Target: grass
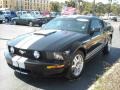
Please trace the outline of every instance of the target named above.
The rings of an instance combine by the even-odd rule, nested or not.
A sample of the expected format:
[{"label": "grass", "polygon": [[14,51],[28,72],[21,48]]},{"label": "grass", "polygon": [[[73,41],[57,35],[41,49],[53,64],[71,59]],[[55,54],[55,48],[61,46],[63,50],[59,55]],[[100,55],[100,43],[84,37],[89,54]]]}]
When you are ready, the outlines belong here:
[{"label": "grass", "polygon": [[108,70],[106,72],[102,77],[98,75],[96,78],[97,79],[96,84],[95,82],[93,86],[91,89],[91,86],[89,90],[120,90],[120,62],[116,63],[116,64],[111,67],[113,68],[108,67],[107,66],[105,70]]}]

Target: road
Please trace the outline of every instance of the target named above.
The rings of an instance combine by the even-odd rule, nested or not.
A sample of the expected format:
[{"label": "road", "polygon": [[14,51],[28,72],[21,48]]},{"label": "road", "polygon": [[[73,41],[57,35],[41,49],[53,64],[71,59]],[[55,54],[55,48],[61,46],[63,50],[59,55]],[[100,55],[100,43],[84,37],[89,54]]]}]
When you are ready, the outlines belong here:
[{"label": "road", "polygon": [[39,29],[39,27],[18,26],[13,25],[1,24],[0,25],[0,72],[0,90],[85,90],[89,88],[98,78],[98,77],[103,75],[106,71],[106,69],[107,69],[112,66],[115,62],[117,62],[120,57],[120,33],[118,29],[119,22],[111,22],[111,23],[114,27],[114,33],[112,43],[111,51],[109,55],[105,56],[104,56],[101,54],[97,55],[93,60],[88,63],[86,63],[86,66],[84,71],[80,79],[78,80],[72,81],[68,81],[62,77],[48,77],[44,78],[32,77],[27,76],[16,73],[10,68],[8,66],[6,63],[4,56],[4,51],[7,47],[6,46],[7,41],[10,39],[14,38],[19,35],[26,33],[32,32],[36,29]]}]

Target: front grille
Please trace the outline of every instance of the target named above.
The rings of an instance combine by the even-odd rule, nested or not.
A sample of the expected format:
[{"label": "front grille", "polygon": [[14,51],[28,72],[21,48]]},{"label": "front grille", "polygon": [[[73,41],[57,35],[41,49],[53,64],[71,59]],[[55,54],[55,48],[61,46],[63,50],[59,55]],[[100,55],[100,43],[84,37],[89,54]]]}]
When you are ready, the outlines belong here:
[{"label": "front grille", "polygon": [[[15,53],[14,51],[14,55],[16,55],[24,57],[31,59],[36,59],[33,55],[34,51],[33,50],[29,50],[21,49],[14,47]],[[41,57],[37,59],[44,59],[46,56],[44,52],[40,52],[39,50],[40,56]],[[10,53],[10,47],[8,47],[9,51]]]}]

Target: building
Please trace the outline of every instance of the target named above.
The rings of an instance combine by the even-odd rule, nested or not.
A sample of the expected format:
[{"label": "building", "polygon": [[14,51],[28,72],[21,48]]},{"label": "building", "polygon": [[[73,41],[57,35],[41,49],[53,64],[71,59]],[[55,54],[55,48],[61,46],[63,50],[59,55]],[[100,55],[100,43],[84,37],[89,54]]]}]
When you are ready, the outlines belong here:
[{"label": "building", "polygon": [[22,5],[23,10],[49,10],[49,0],[24,0],[22,1],[23,5],[22,3],[23,7]]},{"label": "building", "polygon": [[16,6],[16,0],[0,0],[0,8],[8,8],[12,10],[15,10]]},{"label": "building", "polygon": [[49,10],[49,2],[51,1],[47,0],[0,0],[0,8],[8,8],[12,10]]}]

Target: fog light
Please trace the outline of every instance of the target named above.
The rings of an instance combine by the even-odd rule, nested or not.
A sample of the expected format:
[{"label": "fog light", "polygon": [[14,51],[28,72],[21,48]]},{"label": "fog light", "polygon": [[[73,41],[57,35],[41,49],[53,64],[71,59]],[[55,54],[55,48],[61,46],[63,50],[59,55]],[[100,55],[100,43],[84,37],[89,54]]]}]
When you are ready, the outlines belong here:
[{"label": "fog light", "polygon": [[63,68],[65,66],[63,65],[55,65],[53,66],[47,66],[47,69],[56,69]]},{"label": "fog light", "polygon": [[15,51],[13,47],[10,47],[10,52],[13,54]]},{"label": "fog light", "polygon": [[34,51],[34,53],[33,54],[36,59],[40,58],[40,53],[38,51]]}]

